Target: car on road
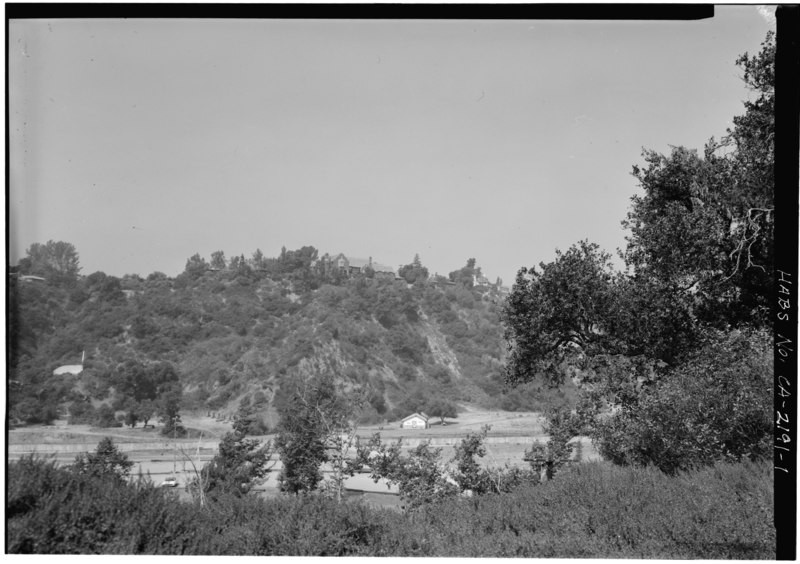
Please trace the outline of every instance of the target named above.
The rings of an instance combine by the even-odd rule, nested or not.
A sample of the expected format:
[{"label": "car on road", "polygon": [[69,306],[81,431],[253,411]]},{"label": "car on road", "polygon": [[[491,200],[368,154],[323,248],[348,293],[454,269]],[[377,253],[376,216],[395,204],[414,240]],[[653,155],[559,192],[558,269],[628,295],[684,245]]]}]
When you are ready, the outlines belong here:
[{"label": "car on road", "polygon": [[162,487],[176,487],[178,486],[178,482],[176,478],[174,477],[168,477],[159,485]]}]

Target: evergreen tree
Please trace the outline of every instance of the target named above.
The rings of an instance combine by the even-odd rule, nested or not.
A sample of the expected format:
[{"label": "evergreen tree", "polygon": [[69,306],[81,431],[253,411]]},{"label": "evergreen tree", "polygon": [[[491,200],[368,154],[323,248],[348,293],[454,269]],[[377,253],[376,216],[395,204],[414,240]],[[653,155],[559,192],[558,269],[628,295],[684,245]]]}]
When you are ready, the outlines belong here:
[{"label": "evergreen tree", "polygon": [[105,437],[98,444],[94,452],[81,454],[76,457],[74,462],[70,467],[71,471],[77,474],[99,477],[110,477],[118,481],[124,481],[129,476],[133,463],[125,454],[121,452],[110,437]]},{"label": "evergreen tree", "polygon": [[241,426],[235,424],[233,432],[226,433],[219,445],[218,452],[211,461],[202,468],[199,479],[199,484],[196,479],[190,486],[190,490],[202,487],[206,496],[213,501],[227,495],[238,497],[245,495],[267,475],[270,469],[271,445],[268,441],[264,446],[259,441],[247,438]]}]

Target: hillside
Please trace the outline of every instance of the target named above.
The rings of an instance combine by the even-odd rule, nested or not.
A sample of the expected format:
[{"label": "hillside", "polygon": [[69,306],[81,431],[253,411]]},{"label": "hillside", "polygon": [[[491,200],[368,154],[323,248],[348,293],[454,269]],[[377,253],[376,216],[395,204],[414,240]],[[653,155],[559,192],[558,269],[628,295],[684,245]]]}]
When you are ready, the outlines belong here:
[{"label": "hillside", "polygon": [[[473,259],[449,277],[431,279],[418,261],[401,269],[403,278],[366,269],[342,271],[310,246],[267,260],[258,250],[251,259],[235,257],[229,261],[219,252],[208,263],[196,255],[188,260],[185,272],[174,278],[155,272],[144,278],[134,274],[118,278],[99,272],[83,277],[45,277],[41,280],[12,277],[10,284],[10,393],[12,421],[34,423],[67,416],[72,422],[113,424],[128,411],[154,410],[151,403],[178,391],[181,409],[231,416],[242,411],[255,414],[267,425],[274,423],[274,408],[285,382],[323,372],[333,373],[346,389],[358,386],[367,391],[369,406],[362,415],[364,423],[398,419],[438,398],[490,408],[534,410],[565,401],[569,391],[557,391],[530,384],[507,395],[503,383],[504,342],[499,317],[505,289],[484,279]],[[52,375],[58,366],[79,364],[83,350],[86,356],[81,374]]]}]

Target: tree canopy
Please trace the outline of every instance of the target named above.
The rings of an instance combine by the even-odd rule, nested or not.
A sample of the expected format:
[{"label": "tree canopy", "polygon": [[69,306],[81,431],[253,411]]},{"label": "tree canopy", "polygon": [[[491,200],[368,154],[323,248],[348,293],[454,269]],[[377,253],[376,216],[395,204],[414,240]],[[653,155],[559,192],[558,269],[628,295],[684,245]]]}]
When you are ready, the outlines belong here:
[{"label": "tree canopy", "polygon": [[[645,149],[643,165],[632,168],[645,194],[634,196],[623,226],[630,231],[623,257],[627,270],[618,273],[611,267],[610,256],[593,243],[582,241],[538,268],[521,268],[502,314],[509,351],[505,380],[514,385],[539,379],[558,385],[569,375],[590,386],[594,417],[610,406],[621,408],[611,419],[586,420],[587,429],[594,429],[602,451],[618,461],[655,463],[667,471],[724,458],[767,454],[760,445],[769,428],[760,424],[723,441],[722,419],[709,412],[706,425],[711,425],[718,438],[702,443],[679,441],[679,428],[663,419],[670,409],[683,424],[692,420],[694,404],[676,391],[675,383],[700,376],[699,363],[710,362],[736,383],[725,388],[724,398],[708,407],[727,417],[731,404],[739,406],[742,393],[763,407],[768,388],[763,386],[739,388],[750,377],[762,383],[763,366],[759,360],[767,345],[751,348],[739,371],[723,370],[734,362],[726,357],[730,344],[711,347],[708,342],[729,343],[734,331],[757,332],[767,325],[772,286],[774,121],[774,35],[769,33],[756,57],[745,54],[736,61],[744,70],[744,82],[758,94],[720,141],[711,138],[702,155],[684,147],[674,147],[668,156]],[[682,445],[677,452],[655,446],[654,441],[672,441]],[[701,350],[712,360],[700,361]]]},{"label": "tree canopy", "polygon": [[200,472],[199,483],[195,482],[191,487],[196,488],[201,487],[206,495],[213,500],[228,495],[239,497],[245,495],[266,476],[270,469],[269,462],[271,451],[271,446],[269,442],[262,445],[258,440],[246,438],[243,428],[238,427],[232,432],[226,433],[220,442],[218,452],[211,461],[204,466]]},{"label": "tree canopy", "polygon": [[476,267],[476,258],[469,258],[465,266],[458,270],[449,273],[449,277],[450,281],[464,286],[468,288],[473,288],[475,277],[479,277],[482,275],[480,267]]},{"label": "tree canopy", "polygon": [[745,102],[745,114],[733,118],[734,127],[720,140],[710,139],[701,158],[696,151],[676,146],[668,157],[649,150],[644,153],[645,167],[635,166],[633,172],[646,194],[632,198],[631,209],[623,225],[631,231],[625,255],[626,263],[638,274],[675,285],[675,290],[693,296],[695,316],[701,321],[719,327],[744,323],[759,325],[767,323],[772,280],[774,211],[774,34],[769,32],[758,55],[743,54],[736,62],[744,71],[744,82],[756,95],[756,100]]},{"label": "tree canopy", "polygon": [[303,383],[293,386],[286,395],[286,399],[278,405],[280,417],[275,446],[280,455],[283,467],[279,479],[281,491],[293,493],[314,491],[322,479],[320,466],[331,458],[327,450],[327,439],[331,434],[344,427],[347,415],[346,402],[337,393],[334,379],[328,374],[322,374]]},{"label": "tree canopy", "polygon": [[46,244],[34,243],[26,250],[26,257],[20,260],[19,267],[21,273],[40,276],[58,283],[75,283],[80,270],[79,257],[74,245],[66,242],[49,240]]},{"label": "tree canopy", "polygon": [[423,281],[427,279],[429,275],[428,269],[422,265],[419,255],[415,254],[413,261],[409,264],[400,267],[397,274],[404,279],[410,284],[414,283],[418,280]]},{"label": "tree canopy", "polygon": [[455,404],[447,400],[441,398],[437,398],[428,403],[426,407],[427,414],[435,417],[439,417],[441,424],[445,425],[445,418],[456,418],[458,414]]},{"label": "tree canopy", "polygon": [[133,465],[132,461],[123,453],[119,449],[110,437],[105,437],[98,444],[94,453],[87,453],[78,455],[70,467],[71,471],[77,474],[98,477],[110,477],[116,480],[121,481],[127,478]]}]

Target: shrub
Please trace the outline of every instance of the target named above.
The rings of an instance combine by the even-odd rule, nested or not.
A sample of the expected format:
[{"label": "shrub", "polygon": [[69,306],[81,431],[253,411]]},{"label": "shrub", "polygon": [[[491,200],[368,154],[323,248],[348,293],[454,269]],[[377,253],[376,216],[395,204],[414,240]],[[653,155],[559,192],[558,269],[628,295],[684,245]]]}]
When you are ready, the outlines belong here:
[{"label": "shrub", "polygon": [[[54,463],[34,457],[27,457],[9,464],[8,483],[9,487],[8,508],[7,549],[11,553],[87,554],[94,553],[168,552],[171,529],[182,523],[186,525],[192,511],[169,510],[172,504],[163,490],[157,490],[148,480],[129,484],[93,474],[78,474],[63,468],[57,468]],[[143,529],[151,529],[150,542],[142,538]],[[154,518],[160,511],[162,519]]]},{"label": "shrub", "polygon": [[575,466],[543,485],[518,487],[511,493],[476,496],[471,498],[451,497],[420,506],[412,513],[373,509],[357,502],[337,502],[316,494],[272,498],[224,497],[205,506],[179,502],[175,496],[144,479],[128,483],[69,472],[49,461],[31,456],[9,463],[7,478],[7,550],[11,553],[50,553],[368,556],[526,557],[593,558],[774,559],[775,539],[771,464],[763,462],[720,463],[704,469],[669,476],[654,468],[621,467],[606,463],[587,463]]},{"label": "shrub", "polygon": [[99,427],[103,427],[107,428],[112,427],[122,427],[122,423],[116,419],[116,415],[114,409],[110,406],[105,404],[98,408],[95,414],[94,424]]},{"label": "shrub", "polygon": [[446,367],[441,365],[437,365],[428,371],[430,376],[435,380],[444,384],[450,383],[451,379],[451,374],[450,370]]},{"label": "shrub", "polygon": [[722,558],[745,559],[774,558],[775,534],[772,525],[772,480],[770,466],[764,463],[719,464],[712,468],[671,477],[653,468],[623,468],[604,463],[585,463],[564,472],[555,479],[540,486],[519,488],[512,493],[450,500],[426,507],[415,517],[435,541],[434,554],[451,556],[506,556],[580,558]]},{"label": "shrub", "polygon": [[399,325],[392,328],[388,333],[386,337],[386,342],[394,354],[400,358],[411,362],[414,364],[421,364],[424,359],[424,354],[430,350],[426,339],[405,327]]},{"label": "shrub", "polygon": [[402,382],[413,382],[416,378],[416,372],[414,368],[403,362],[398,362],[393,369],[395,373]]},{"label": "shrub", "polygon": [[110,437],[106,437],[98,443],[94,453],[79,454],[72,465],[66,468],[77,475],[85,475],[102,478],[112,478],[121,482],[127,478],[134,463],[128,459],[127,455],[121,452]]},{"label": "shrub", "polygon": [[68,408],[68,424],[93,424],[97,417],[96,410],[90,402],[86,401],[73,401]]},{"label": "shrub", "polygon": [[769,336],[763,332],[737,331],[729,334],[717,334],[691,359],[675,369],[656,385],[642,389],[636,401],[624,407],[614,416],[598,422],[595,433],[600,453],[607,459],[624,464],[654,464],[669,474],[721,460],[733,461],[771,457],[772,419],[772,355]]},{"label": "shrub", "polygon": [[50,425],[58,416],[58,407],[47,401],[40,401],[34,397],[26,397],[12,406],[13,416],[17,419],[28,424],[41,424]]}]

